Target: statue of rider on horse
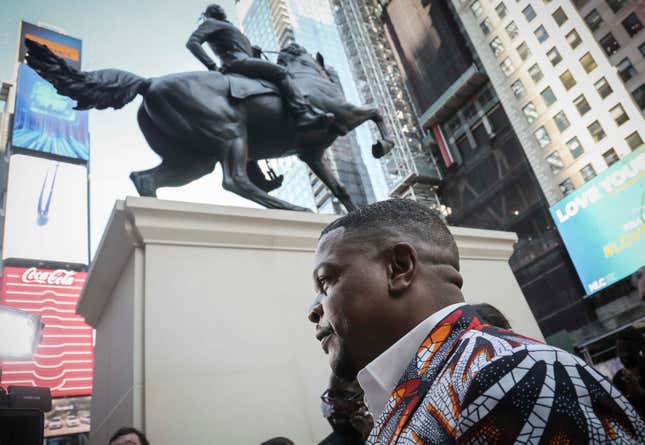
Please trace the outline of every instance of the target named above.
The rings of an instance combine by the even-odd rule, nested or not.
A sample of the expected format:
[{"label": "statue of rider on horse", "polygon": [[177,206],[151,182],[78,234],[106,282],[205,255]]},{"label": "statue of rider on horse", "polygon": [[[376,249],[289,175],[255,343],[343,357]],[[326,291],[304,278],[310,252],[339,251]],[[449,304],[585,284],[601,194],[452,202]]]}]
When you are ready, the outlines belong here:
[{"label": "statue of rider on horse", "polygon": [[[77,109],[120,109],[140,94],[144,97],[136,118],[149,146],[163,159],[159,166],[130,174],[140,196],[156,196],[157,188],[181,186],[212,172],[218,161],[222,167],[224,188],[269,208],[293,210],[309,210],[287,203],[267,193],[281,184],[281,178],[267,179],[257,164],[259,160],[295,155],[305,162],[349,211],[356,208],[346,190],[333,174],[323,155],[335,139],[371,119],[377,126],[382,137],[373,145],[372,154],[380,158],[394,147],[388,137],[378,108],[356,106],[346,101],[334,70],[326,67],[320,53],[315,59],[296,43],[281,49],[277,64],[260,59],[261,52],[228,20],[220,5],[210,5],[203,14],[203,21],[190,37],[186,46],[206,67],[208,71],[180,73],[147,79],[122,70],[108,69],[87,72],[74,69],[43,45],[27,39],[27,63],[53,84],[60,93],[77,100]],[[220,70],[201,46],[206,41],[220,60]]]}]

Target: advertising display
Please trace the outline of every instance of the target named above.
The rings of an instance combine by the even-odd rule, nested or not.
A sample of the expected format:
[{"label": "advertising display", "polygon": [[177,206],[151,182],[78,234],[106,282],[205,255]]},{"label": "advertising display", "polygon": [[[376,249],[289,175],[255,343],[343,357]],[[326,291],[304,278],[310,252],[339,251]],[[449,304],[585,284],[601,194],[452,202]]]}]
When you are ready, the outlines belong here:
[{"label": "advertising display", "polygon": [[88,112],[75,110],[76,101],[58,94],[52,84],[42,78],[31,68],[22,63],[19,67],[16,91],[16,101],[11,146],[88,161],[89,154]]},{"label": "advertising display", "polygon": [[645,147],[641,147],[613,165],[595,178],[551,207],[550,211],[573,262],[586,293],[590,295],[628,276],[645,264]]},{"label": "advertising display", "polygon": [[[75,313],[75,308],[86,279],[86,273],[66,270],[55,270],[11,267],[5,266],[0,284],[0,304],[40,315],[44,326],[41,340],[31,360],[13,360],[0,362],[3,371],[2,380],[4,386],[38,386],[50,388],[53,397],[86,396],[92,393],[93,365],[94,358],[92,328],[84,323],[84,319]],[[68,427],[78,426],[75,421],[70,421]]]},{"label": "advertising display", "polygon": [[18,62],[24,63],[26,52],[25,39],[29,39],[48,46],[50,50],[60,57],[64,58],[69,65],[77,69],[81,68],[82,40],[46,28],[23,21],[20,27],[20,36],[18,52]]},{"label": "advertising display", "polygon": [[[76,397],[52,399],[52,410],[45,414],[45,424],[44,433],[45,437],[49,437],[82,433],[89,432],[91,420],[90,414],[91,402],[91,396],[84,397]],[[70,437],[68,441],[61,443],[77,443]]]},{"label": "advertising display", "polygon": [[69,264],[88,264],[88,193],[87,168],[83,165],[70,164],[42,158],[15,154],[10,159],[6,200],[3,248],[3,259],[39,260]]}]

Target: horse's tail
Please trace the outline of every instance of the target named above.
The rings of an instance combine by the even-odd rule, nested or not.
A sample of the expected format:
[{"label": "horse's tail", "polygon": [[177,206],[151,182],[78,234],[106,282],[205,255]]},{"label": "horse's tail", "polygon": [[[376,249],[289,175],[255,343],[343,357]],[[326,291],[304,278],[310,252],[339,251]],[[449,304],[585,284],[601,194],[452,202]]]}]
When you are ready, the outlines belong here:
[{"label": "horse's tail", "polygon": [[144,94],[150,85],[150,80],[125,71],[113,69],[107,69],[88,72],[80,71],[68,65],[65,60],[54,54],[48,47],[31,40],[27,39],[26,44],[28,49],[27,63],[44,78],[53,84],[59,93],[77,101],[76,109],[83,110],[92,108],[103,109],[110,107],[117,109],[121,108],[135,98],[137,94]]}]

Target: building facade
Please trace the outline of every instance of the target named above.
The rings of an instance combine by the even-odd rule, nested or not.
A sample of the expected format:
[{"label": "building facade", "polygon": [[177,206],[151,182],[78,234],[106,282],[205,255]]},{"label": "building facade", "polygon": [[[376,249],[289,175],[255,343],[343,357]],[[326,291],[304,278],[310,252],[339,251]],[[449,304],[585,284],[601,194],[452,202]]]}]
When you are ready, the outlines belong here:
[{"label": "building facade", "polygon": [[378,15],[394,49],[412,97],[420,126],[432,143],[426,145],[436,161],[442,179],[438,191],[441,202],[446,208],[447,220],[451,225],[515,231],[519,238],[510,265],[545,335],[549,336],[563,329],[573,330],[593,320],[594,314],[586,309],[581,298],[583,291],[550,215],[547,193],[541,186],[539,175],[550,173],[546,163],[536,163],[543,170],[537,172],[523,145],[523,136],[512,126],[513,112],[506,107],[474,45],[469,39],[457,12],[448,2],[412,0],[379,1]]},{"label": "building facade", "polygon": [[[297,42],[313,54],[320,52],[324,57],[327,65],[332,66],[338,73],[346,96],[349,102],[359,103],[359,99],[339,35],[328,2],[311,0],[304,1],[282,0],[244,0],[238,3],[238,13],[243,31],[253,43],[260,46],[266,51],[277,51],[288,43]],[[358,206],[386,197],[387,192],[382,168],[376,160],[370,159],[372,138],[368,128],[364,126],[349,134],[336,140],[328,152],[327,160]],[[301,162],[295,158],[269,161],[270,166],[276,173],[285,175],[283,187],[271,193],[278,197],[323,213],[338,213],[341,208],[329,191],[315,175]],[[267,54],[275,60],[275,54]]]},{"label": "building facade", "polygon": [[593,178],[612,164],[643,144],[645,121],[643,117],[643,93],[645,77],[645,34],[642,23],[645,18],[645,9],[639,1],[601,0],[577,1],[471,1],[453,0],[452,4],[502,103],[509,112],[510,119],[547,199],[552,204]]},{"label": "building facade", "polygon": [[[333,11],[361,98],[364,103],[375,104],[382,110],[386,125],[396,146],[389,155],[381,159],[385,172],[390,196],[410,197],[423,202],[432,207],[441,207],[435,191],[440,180],[440,174],[424,140],[406,83],[396,59],[386,33],[383,33],[380,17],[381,6],[374,2],[355,0],[333,0]],[[375,138],[377,138],[376,128],[372,126]]]}]

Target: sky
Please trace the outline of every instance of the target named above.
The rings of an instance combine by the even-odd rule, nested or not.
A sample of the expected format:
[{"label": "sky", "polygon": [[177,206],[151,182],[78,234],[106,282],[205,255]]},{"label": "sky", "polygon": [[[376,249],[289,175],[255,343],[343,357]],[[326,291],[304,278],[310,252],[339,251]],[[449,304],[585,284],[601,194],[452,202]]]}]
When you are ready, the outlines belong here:
[{"label": "sky", "polygon": [[[0,17],[0,80],[15,80],[16,56],[19,24],[21,20],[52,25],[83,41],[83,70],[114,68],[126,70],[148,78],[175,72],[202,70],[202,66],[185,47],[185,43],[196,26],[199,15],[209,3],[208,1],[184,0],[180,2],[163,2],[156,0],[112,0],[108,1],[84,0],[4,0]],[[91,111],[89,118],[91,145],[90,180],[90,222],[92,255],[96,249],[116,200],[138,195],[128,176],[131,171],[155,167],[159,162],[158,156],[148,148],[136,122],[136,112],[142,100],[138,97],[121,110]],[[219,165],[214,173],[181,188],[165,188],[158,191],[158,198],[214,204],[259,207],[255,203],[223,190],[221,186],[221,174]],[[226,9],[232,20],[236,22],[234,0],[224,0],[219,2]]]}]

